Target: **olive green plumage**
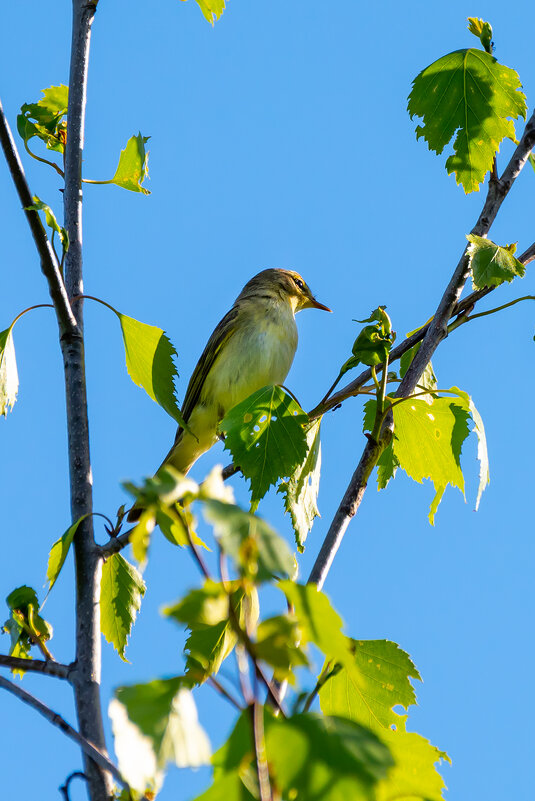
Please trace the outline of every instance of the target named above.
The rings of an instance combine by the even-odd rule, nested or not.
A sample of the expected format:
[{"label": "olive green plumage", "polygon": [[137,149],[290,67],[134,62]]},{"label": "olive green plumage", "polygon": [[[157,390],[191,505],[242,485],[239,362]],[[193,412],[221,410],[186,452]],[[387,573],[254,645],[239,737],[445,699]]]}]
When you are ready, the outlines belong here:
[{"label": "olive green plumage", "polygon": [[[168,464],[186,475],[195,461],[217,441],[219,423],[229,409],[263,386],[283,383],[291,367],[297,346],[298,337],[294,314],[305,308],[330,309],[316,301],[302,277],[294,271],[279,269],[266,269],[255,276],[246,284],[229,311],[215,328],[197,364],[189,382],[182,408],[182,414],[190,430],[179,428],[173,445],[160,467]],[[134,507],[129,519],[136,519],[139,515],[138,507]]]}]

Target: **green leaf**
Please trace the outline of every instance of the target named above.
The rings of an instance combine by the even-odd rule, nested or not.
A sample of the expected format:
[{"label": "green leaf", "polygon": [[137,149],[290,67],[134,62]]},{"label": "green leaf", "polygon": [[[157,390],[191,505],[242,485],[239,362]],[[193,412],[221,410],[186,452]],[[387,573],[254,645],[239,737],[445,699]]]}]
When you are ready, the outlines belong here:
[{"label": "green leaf", "polygon": [[60,226],[51,208],[37,196],[33,196],[34,203],[32,206],[24,207],[28,210],[44,211],[46,223],[52,231],[57,233],[60,239],[64,253],[67,252],[69,247],[69,238],[67,230],[63,227]]},{"label": "green leaf", "polygon": [[470,17],[468,19],[469,24],[467,29],[478,38],[479,38],[484,48],[487,53],[492,53],[492,36],[493,34],[491,24],[480,18]]},{"label": "green leaf", "polygon": [[299,630],[296,618],[290,614],[276,616],[263,621],[257,628],[257,640],[254,647],[257,658],[267,663],[274,669],[273,676],[275,680],[281,682],[286,680],[294,685],[295,681],[294,668],[308,665],[308,659],[299,645]]},{"label": "green leaf", "polygon": [[[229,656],[237,642],[237,636],[230,621],[229,608],[229,596],[223,585],[208,580],[201,589],[191,591],[187,596],[178,603],[162,610],[163,614],[188,627],[190,631],[185,648],[188,655],[186,663],[186,674],[189,679],[199,684],[205,681],[209,676],[218,672],[223,661]],[[230,596],[234,611],[241,625],[248,630],[255,627],[259,612],[256,593],[245,596],[242,588],[236,588]]]},{"label": "green leaf", "polygon": [[420,675],[406,652],[400,649],[397,644],[388,640],[368,640],[362,641],[352,640],[353,657],[359,673],[351,674],[344,668],[328,679],[320,690],[320,702],[323,713],[346,716],[370,728],[376,732],[395,726],[398,731],[405,728],[406,715],[400,715],[394,711],[394,706],[401,706],[405,709],[416,702],[416,696],[409,678],[421,679]]},{"label": "green leaf", "polygon": [[319,514],[317,499],[319,488],[321,465],[320,418],[306,426],[306,435],[308,450],[305,458],[286,482],[281,482],[277,491],[283,493],[285,511],[290,513],[297,546],[300,552],[304,552],[304,544],[315,519]]},{"label": "green leaf", "polygon": [[116,698],[110,703],[109,712],[112,723],[116,751],[120,770],[131,786],[143,793],[147,786],[158,790],[163,780],[163,772],[168,762],[180,767],[196,767],[209,764],[211,752],[209,741],[198,721],[197,713],[192,694],[185,686],[182,676],[168,679],[159,679],[148,683],[121,687],[116,690]]},{"label": "green leaf", "polygon": [[[36,638],[43,643],[51,639],[53,632],[52,626],[38,614],[39,606],[37,594],[33,588],[24,585],[15,589],[7,596],[6,601],[10,614],[9,618],[4,622],[3,630],[10,635],[10,644],[9,655],[25,659],[31,659],[30,652]],[[22,676],[25,671],[17,670],[11,672]],[[33,636],[29,636],[31,631]]]},{"label": "green leaf", "polygon": [[146,586],[139,572],[120,554],[114,554],[103,563],[100,599],[101,607],[101,630],[106,640],[114,646],[123,661],[128,662],[124,655],[125,649],[130,632],[141,604],[141,599],[145,592]]},{"label": "green leaf", "polygon": [[53,545],[50,551],[48,560],[46,576],[49,583],[48,592],[49,594],[57,579],[65,561],[71,544],[78,528],[80,524],[88,515],[86,514],[81,517],[72,525],[65,532]]},{"label": "green leaf", "polygon": [[0,333],[0,414],[7,417],[7,411],[12,409],[16,401],[19,384],[18,375],[12,331],[13,324],[8,328]]},{"label": "green leaf", "polygon": [[475,507],[476,512],[478,509],[482,494],[484,490],[490,481],[490,476],[488,455],[485,430],[482,418],[475,405],[471,397],[465,392],[456,387],[452,387],[451,391],[457,394],[461,401],[465,410],[472,418],[474,425],[473,431],[476,433],[478,440],[478,448],[477,457],[480,463],[479,484]]},{"label": "green leaf", "polygon": [[63,118],[67,114],[68,96],[68,87],[64,85],[52,86],[42,90],[43,98],[36,103],[24,104],[21,108],[21,112],[17,118],[17,129],[26,146],[28,142],[32,137],[36,136],[43,141],[48,149],[62,153],[64,152],[66,137],[66,122]]},{"label": "green leaf", "polygon": [[278,585],[294,608],[294,613],[300,627],[303,643],[312,642],[321,650],[328,660],[333,660],[343,665],[351,672],[355,671],[355,680],[358,675],[358,669],[355,665],[351,640],[342,633],[342,620],[331,604],[327,596],[313,584],[301,585],[291,581],[281,581]]},{"label": "green leaf", "polygon": [[193,800],[196,801],[257,801],[258,795],[250,792],[244,784],[238,770],[220,775],[207,790]]},{"label": "green leaf", "polygon": [[528,159],[530,163],[534,170],[535,172],[535,155],[532,153],[530,153],[528,157]]},{"label": "green leaf", "polygon": [[222,14],[225,8],[225,0],[196,0],[197,3],[207,21],[214,25],[214,22],[218,20]]},{"label": "green leaf", "polygon": [[162,329],[142,323],[135,319],[122,314],[113,309],[119,318],[124,342],[127,368],[132,381],[138,386],[142,387],[152,399],[156,402],[174,419],[181,425],[185,426],[175,395],[174,377],[178,375],[173,359],[176,354],[176,350]]},{"label": "green leaf", "polygon": [[470,243],[468,251],[472,273],[473,289],[477,290],[486,287],[497,286],[504,282],[510,282],[517,277],[523,277],[525,273],[525,267],[514,255],[517,245],[510,245],[502,247],[485,238],[470,234],[466,237]]},{"label": "green leaf", "polygon": [[462,445],[469,432],[467,424],[468,413],[457,399],[443,397],[434,399],[432,404],[417,398],[410,398],[394,406],[394,438],[392,442],[393,452],[401,467],[411,478],[421,484],[426,477],[433,482],[436,493],[430,508],[429,520],[433,525],[435,512],[448,483],[457,488],[464,494],[464,479],[460,465],[460,456]]},{"label": "green leaf", "polygon": [[289,477],[304,460],[307,452],[307,440],[303,426],[309,421],[307,415],[293,399],[282,387],[273,385],[262,388],[234,407],[226,414],[220,425],[220,429],[226,434],[225,447],[232,455],[234,462],[239,465],[244,476],[250,480],[252,504],[257,503],[280,478]]},{"label": "green leaf", "polygon": [[434,764],[440,759],[448,759],[447,755],[436,748],[418,734],[406,732],[405,728],[407,716],[396,713],[393,707],[400,706],[405,709],[417,702],[410,678],[421,679],[409,656],[394,643],[386,640],[353,641],[355,663],[359,670],[357,681],[345,668],[331,676],[320,690],[320,703],[323,712],[328,715],[341,715],[368,727],[388,746],[395,762],[395,768],[377,785],[377,798],[383,801],[394,798],[412,797],[434,801],[441,801],[444,783]]},{"label": "green leaf", "polygon": [[[373,733],[351,720],[333,716],[322,716],[310,713],[298,714],[288,718],[276,718],[265,708],[264,724],[266,744],[266,753],[273,785],[277,787],[283,798],[298,801],[341,801],[346,798],[355,801],[367,801],[375,798],[373,789],[376,782],[385,777],[393,762],[388,750]],[[214,756],[215,774],[215,787],[224,781],[224,777],[240,775],[244,781],[245,769],[254,757],[250,713],[245,711],[240,717],[228,740]],[[200,796],[205,801],[219,799],[219,794]]]},{"label": "green leaf", "polygon": [[408,102],[409,115],[423,118],[423,124],[416,127],[417,138],[423,137],[431,149],[439,155],[457,132],[453,146],[454,153],[445,161],[448,174],[455,173],[457,183],[462,185],[466,193],[479,190],[479,186],[490,169],[501,142],[506,137],[515,137],[514,119],[526,116],[526,104],[519,77],[515,71],[498,63],[490,54],[472,48],[453,52],[430,65],[415,78]]},{"label": "green leaf", "polygon": [[146,195],[150,194],[149,190],[142,186],[144,181],[148,176],[148,153],[145,149],[145,145],[148,141],[150,137],[143,137],[140,132],[137,136],[132,136],[128,141],[124,150],[121,151],[118,165],[114,176],[109,182],[133,192],[140,192]]},{"label": "green leaf", "polygon": [[270,765],[278,785],[286,796],[301,801],[319,799],[323,801],[338,801],[342,799],[375,799],[374,786],[378,780],[384,778],[394,762],[387,747],[369,730],[346,718],[308,713],[296,715],[286,719],[273,719],[266,725],[266,748]]},{"label": "green leaf", "polygon": [[295,560],[286,543],[262,518],[244,511],[237,506],[213,499],[206,499],[203,504],[203,514],[207,521],[213,525],[220,547],[233,559],[241,574],[259,582],[269,581],[274,577],[290,577],[295,571]]}]

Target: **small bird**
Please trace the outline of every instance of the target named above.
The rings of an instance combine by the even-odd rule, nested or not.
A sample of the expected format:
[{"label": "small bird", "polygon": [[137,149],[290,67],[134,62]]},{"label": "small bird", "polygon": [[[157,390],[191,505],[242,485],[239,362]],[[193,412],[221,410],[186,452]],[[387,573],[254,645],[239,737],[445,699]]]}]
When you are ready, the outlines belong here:
[{"label": "small bird", "polygon": [[[169,465],[186,475],[197,459],[215,444],[218,438],[218,426],[228,410],[265,385],[283,383],[291,367],[297,347],[298,337],[295,314],[304,308],[330,309],[316,300],[302,277],[296,271],[280,269],[266,269],[254,276],[244,287],[230,310],[218,324],[210,337],[190,379],[182,408],[182,414],[191,431],[179,427],[172,447],[160,466]],[[134,505],[127,518],[132,521],[139,517],[141,509]]]}]

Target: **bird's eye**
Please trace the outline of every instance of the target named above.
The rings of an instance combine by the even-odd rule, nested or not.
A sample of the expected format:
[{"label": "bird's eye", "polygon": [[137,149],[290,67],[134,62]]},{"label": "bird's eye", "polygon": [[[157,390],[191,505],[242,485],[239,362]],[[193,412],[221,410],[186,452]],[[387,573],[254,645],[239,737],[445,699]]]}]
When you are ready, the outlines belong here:
[{"label": "bird's eye", "polygon": [[294,281],[295,283],[301,291],[304,291],[305,287],[303,281],[298,278],[294,278]]}]

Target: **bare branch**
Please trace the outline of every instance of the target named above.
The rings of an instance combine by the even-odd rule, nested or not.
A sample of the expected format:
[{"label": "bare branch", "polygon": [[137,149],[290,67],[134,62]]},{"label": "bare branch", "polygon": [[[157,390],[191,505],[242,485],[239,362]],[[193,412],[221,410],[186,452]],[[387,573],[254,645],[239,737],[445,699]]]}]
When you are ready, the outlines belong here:
[{"label": "bare branch", "polygon": [[26,659],[0,654],[0,666],[9,668],[13,670],[22,670],[28,672],[33,672],[69,680],[70,666],[50,660],[46,661],[42,660]]},{"label": "bare branch", "polygon": [[[359,462],[331,524],[309,577],[308,581],[322,587],[349,523],[358,510],[370,476],[385,445],[393,431],[393,419],[390,413],[384,421],[379,443],[369,439]],[[409,396],[414,390],[425,368],[439,344],[448,335],[448,322],[459,305],[459,299],[469,274],[468,245],[464,251],[437,308],[435,315],[427,327],[420,347],[396,392],[396,397],[403,398]],[[487,195],[483,209],[471,233],[482,236],[487,234],[503,202],[515,180],[526,162],[535,143],[535,111],[526,125],[523,135],[501,178],[489,180]],[[406,346],[410,339],[401,344]]]},{"label": "bare branch", "polygon": [[63,717],[56,713],[38,699],[19,686],[1,676],[0,677],[0,687],[11,693],[38,712],[67,736],[79,745],[84,753],[94,762],[113,775],[116,780],[129,791],[129,784],[124,780],[117,767],[99,749],[67,723]]}]

